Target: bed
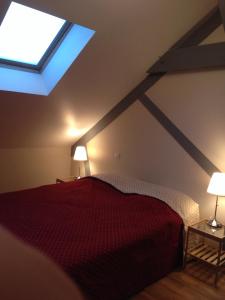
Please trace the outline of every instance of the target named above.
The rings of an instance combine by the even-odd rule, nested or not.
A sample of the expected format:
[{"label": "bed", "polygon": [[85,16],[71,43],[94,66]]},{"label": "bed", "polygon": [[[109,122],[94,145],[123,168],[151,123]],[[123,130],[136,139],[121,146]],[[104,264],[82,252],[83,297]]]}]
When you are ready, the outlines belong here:
[{"label": "bed", "polygon": [[183,251],[183,229],[188,221],[193,222],[198,216],[198,206],[193,200],[178,192],[140,181],[127,179],[119,176],[112,176],[102,175],[93,177],[87,177],[71,182],[44,186],[32,189],[9,193],[0,194],[0,224],[7,228],[23,241],[32,245],[59,264],[67,274],[77,282],[90,299],[107,300],[124,300],[141,290],[146,286],[159,279],[181,264]]}]

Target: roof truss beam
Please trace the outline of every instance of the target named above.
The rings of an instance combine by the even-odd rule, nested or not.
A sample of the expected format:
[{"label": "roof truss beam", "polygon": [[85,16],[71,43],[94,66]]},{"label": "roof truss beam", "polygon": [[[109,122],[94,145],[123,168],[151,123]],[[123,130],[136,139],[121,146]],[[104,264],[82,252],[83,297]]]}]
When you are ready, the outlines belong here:
[{"label": "roof truss beam", "polygon": [[[143,81],[139,83],[137,87],[135,88],[126,96],[119,102],[101,119],[85,134],[77,141],[72,145],[71,150],[71,156],[73,156],[76,146],[82,144],[86,144],[95,136],[100,132],[112,122],[135,101],[160,79],[167,72],[157,75],[153,75],[149,74]],[[218,27],[221,23],[221,19],[220,12],[218,7],[216,7],[193,27],[193,28],[172,46],[171,50],[183,47],[189,47],[197,45],[201,42]],[[148,72],[150,73],[152,68],[154,68],[161,64],[160,60],[165,58],[170,50],[161,58],[150,68]]]},{"label": "roof truss beam", "polygon": [[[220,8],[216,7],[199,22],[187,33],[171,47],[171,49],[151,67],[148,71],[148,76],[141,82],[125,97],[119,102],[101,119],[85,134],[71,146],[71,156],[73,156],[76,146],[82,144],[86,144],[99,133],[110,124],[123,112],[151,87],[164,75],[168,72],[164,72],[156,75],[151,73],[151,69],[155,68],[159,64],[160,66],[162,58],[166,57],[169,52],[174,49],[196,46],[200,43],[220,25],[221,25],[221,18],[219,9]],[[90,170],[89,165],[86,169]]]},{"label": "roof truss beam", "polygon": [[216,68],[225,67],[225,42],[221,42],[223,43],[218,43],[206,45],[175,49],[170,51],[162,58],[160,60],[158,64],[151,68],[151,74],[165,72],[184,71],[200,69],[209,68]]},{"label": "roof truss beam", "polygon": [[189,31],[179,40],[162,56],[160,57],[158,61],[149,68],[148,73],[149,73],[160,65],[161,65],[161,60],[165,60],[168,54],[171,51],[175,49],[184,48],[195,46],[199,44],[205,39],[215,30],[222,24],[220,12],[218,7],[216,7],[212,10]]}]

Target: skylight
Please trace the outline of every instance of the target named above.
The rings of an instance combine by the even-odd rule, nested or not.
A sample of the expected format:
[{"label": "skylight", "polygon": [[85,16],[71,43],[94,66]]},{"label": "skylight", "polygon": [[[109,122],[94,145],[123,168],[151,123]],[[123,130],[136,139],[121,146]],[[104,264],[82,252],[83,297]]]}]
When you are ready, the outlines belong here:
[{"label": "skylight", "polygon": [[10,6],[0,27],[0,59],[9,62],[7,63],[14,62],[20,64],[25,64],[33,66],[38,66],[38,65],[46,54],[58,35],[60,34],[67,23],[65,20],[14,2],[11,2]]},{"label": "skylight", "polygon": [[89,28],[77,24],[73,24],[65,20],[14,2],[11,2],[2,23],[0,27],[0,90],[41,95],[45,96],[49,95],[88,43],[95,33],[95,31]]}]

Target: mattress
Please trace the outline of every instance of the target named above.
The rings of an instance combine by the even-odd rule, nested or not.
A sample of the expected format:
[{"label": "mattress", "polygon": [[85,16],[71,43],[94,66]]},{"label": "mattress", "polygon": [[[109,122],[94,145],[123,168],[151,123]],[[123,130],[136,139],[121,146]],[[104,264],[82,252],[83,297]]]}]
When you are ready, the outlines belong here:
[{"label": "mattress", "polygon": [[182,243],[183,221],[179,214],[166,203],[154,197],[132,193],[125,193],[108,183],[98,178],[92,177],[87,177],[72,182],[50,185],[17,192],[0,194],[0,223],[7,228],[23,241],[38,248],[41,252],[50,257],[63,268],[66,273],[78,283],[91,299],[106,300],[123,300],[136,293],[145,287],[168,273],[181,263],[182,257]]}]

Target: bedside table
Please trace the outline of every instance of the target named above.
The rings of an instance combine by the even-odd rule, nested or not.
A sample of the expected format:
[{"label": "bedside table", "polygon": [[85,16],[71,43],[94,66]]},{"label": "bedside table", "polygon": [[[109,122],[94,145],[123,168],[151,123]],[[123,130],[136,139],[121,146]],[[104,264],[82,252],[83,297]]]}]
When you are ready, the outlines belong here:
[{"label": "bedside table", "polygon": [[78,179],[78,177],[74,176],[70,176],[72,177],[62,178],[56,178],[56,183],[59,183],[70,182],[74,181]]},{"label": "bedside table", "polygon": [[218,273],[224,268],[225,264],[225,225],[220,228],[215,228],[211,227],[207,224],[207,220],[203,220],[203,221],[188,227],[186,242],[184,260],[184,268],[186,264],[188,256],[189,256],[202,262],[205,263],[214,268],[215,274],[214,285],[216,286],[218,278]]}]

